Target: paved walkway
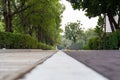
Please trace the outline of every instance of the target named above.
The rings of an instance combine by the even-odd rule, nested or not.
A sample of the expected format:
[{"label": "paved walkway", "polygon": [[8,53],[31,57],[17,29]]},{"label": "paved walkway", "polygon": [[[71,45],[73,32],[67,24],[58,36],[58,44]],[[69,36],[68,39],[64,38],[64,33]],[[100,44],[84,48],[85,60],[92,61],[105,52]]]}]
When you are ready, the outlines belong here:
[{"label": "paved walkway", "polygon": [[83,64],[77,61],[63,52],[62,51],[58,51],[58,52],[46,61],[43,64],[39,65],[29,73],[26,75],[25,76],[23,79],[19,79],[22,80],[108,80],[108,79],[99,74],[86,66]]},{"label": "paved walkway", "polygon": [[48,51],[46,50],[47,51],[39,50],[32,50],[28,49],[30,50],[26,49],[27,50],[23,49],[17,50],[17,49],[15,50],[11,49],[13,50],[8,50],[8,49],[6,50],[0,50],[0,80],[14,80],[20,76],[26,73],[33,68],[44,61],[49,57],[53,55],[56,51]]}]

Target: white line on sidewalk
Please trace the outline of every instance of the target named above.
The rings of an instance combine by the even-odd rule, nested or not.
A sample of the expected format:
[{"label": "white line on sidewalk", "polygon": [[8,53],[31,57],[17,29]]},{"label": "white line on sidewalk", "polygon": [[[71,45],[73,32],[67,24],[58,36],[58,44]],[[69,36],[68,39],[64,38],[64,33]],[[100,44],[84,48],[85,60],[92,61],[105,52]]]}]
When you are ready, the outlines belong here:
[{"label": "white line on sidewalk", "polygon": [[21,80],[108,80],[108,79],[99,74],[83,64],[74,59],[63,52],[62,51],[58,51],[58,52],[46,61],[43,64],[39,65],[29,73],[26,75],[25,75],[24,79]]}]

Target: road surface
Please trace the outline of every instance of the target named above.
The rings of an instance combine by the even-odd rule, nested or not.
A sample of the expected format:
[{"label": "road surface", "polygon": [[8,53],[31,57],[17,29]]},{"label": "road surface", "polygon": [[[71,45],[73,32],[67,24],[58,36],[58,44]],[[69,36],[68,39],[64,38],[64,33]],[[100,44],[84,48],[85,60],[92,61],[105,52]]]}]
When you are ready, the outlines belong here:
[{"label": "road surface", "polygon": [[120,80],[120,51],[118,50],[88,50],[84,51],[84,50],[69,51],[65,51],[65,53],[61,51],[58,51],[56,54],[56,51],[52,51],[34,50],[0,50],[0,80]]},{"label": "road surface", "polygon": [[106,78],[96,72],[83,64],[74,59],[63,52],[62,51],[58,51],[57,53],[45,61],[43,64],[39,65],[29,73],[27,74],[21,79],[19,80],[110,80]]},{"label": "road surface", "polygon": [[90,50],[86,51],[82,50],[84,51],[80,50],[82,51],[66,51],[66,53],[70,56],[74,58],[80,62],[81,62],[93,69],[97,71],[98,72],[111,80],[120,80],[120,50]]}]

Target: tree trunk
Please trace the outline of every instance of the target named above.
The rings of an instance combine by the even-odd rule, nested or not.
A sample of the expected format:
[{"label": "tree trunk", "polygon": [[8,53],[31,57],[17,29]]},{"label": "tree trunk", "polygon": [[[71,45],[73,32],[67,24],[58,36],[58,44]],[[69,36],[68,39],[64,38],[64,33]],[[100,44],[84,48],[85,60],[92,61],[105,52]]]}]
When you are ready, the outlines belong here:
[{"label": "tree trunk", "polygon": [[[19,15],[20,19],[21,19],[21,23],[23,28],[24,34],[27,34],[27,30],[26,27],[27,29],[26,23],[25,16],[23,12],[22,11]],[[31,26],[31,25],[30,24],[30,26]]]},{"label": "tree trunk", "polygon": [[8,17],[4,17],[5,19],[6,32],[13,32],[12,29],[12,19],[10,15],[6,16]]},{"label": "tree trunk", "polygon": [[[116,31],[115,30],[114,26],[113,25],[112,21],[109,15],[108,16],[108,17],[110,24],[112,32]],[[106,25],[106,27],[107,27],[107,26]]]},{"label": "tree trunk", "polygon": [[[111,28],[113,32],[117,30],[120,30],[120,28],[119,25],[120,27],[119,18],[118,19],[118,24],[115,20],[114,17],[111,13],[110,11],[108,14],[108,17],[110,22]],[[118,17],[119,17],[119,16],[118,15]],[[114,29],[114,30],[113,31],[113,29]]]},{"label": "tree trunk", "polygon": [[43,38],[42,37],[42,31],[41,27],[39,27],[37,33],[38,42],[39,40],[41,43]]},{"label": "tree trunk", "polygon": [[4,3],[4,9],[3,14],[6,28],[6,32],[12,32],[12,17],[11,13],[10,0],[4,0],[3,5]]},{"label": "tree trunk", "polygon": [[118,19],[118,26],[120,29],[120,14],[119,12]]},{"label": "tree trunk", "polygon": [[32,36],[33,30],[33,25],[30,25],[29,32],[30,36]]}]

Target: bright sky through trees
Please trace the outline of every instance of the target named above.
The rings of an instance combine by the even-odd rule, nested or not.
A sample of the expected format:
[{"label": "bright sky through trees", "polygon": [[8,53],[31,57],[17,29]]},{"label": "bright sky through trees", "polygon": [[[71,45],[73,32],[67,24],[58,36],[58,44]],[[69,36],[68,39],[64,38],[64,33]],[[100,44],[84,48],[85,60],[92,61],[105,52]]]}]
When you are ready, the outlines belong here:
[{"label": "bright sky through trees", "polygon": [[82,25],[82,28],[86,29],[85,30],[89,28],[94,28],[97,24],[98,17],[97,19],[97,17],[89,19],[89,18],[84,15],[86,13],[81,10],[80,11],[76,10],[73,10],[71,4],[65,0],[60,0],[62,4],[63,3],[64,4],[66,8],[64,12],[63,13],[62,24],[61,22],[62,26],[61,28],[64,30],[65,28],[64,29],[66,23],[67,25],[67,22],[77,22],[75,21],[80,20]]}]

